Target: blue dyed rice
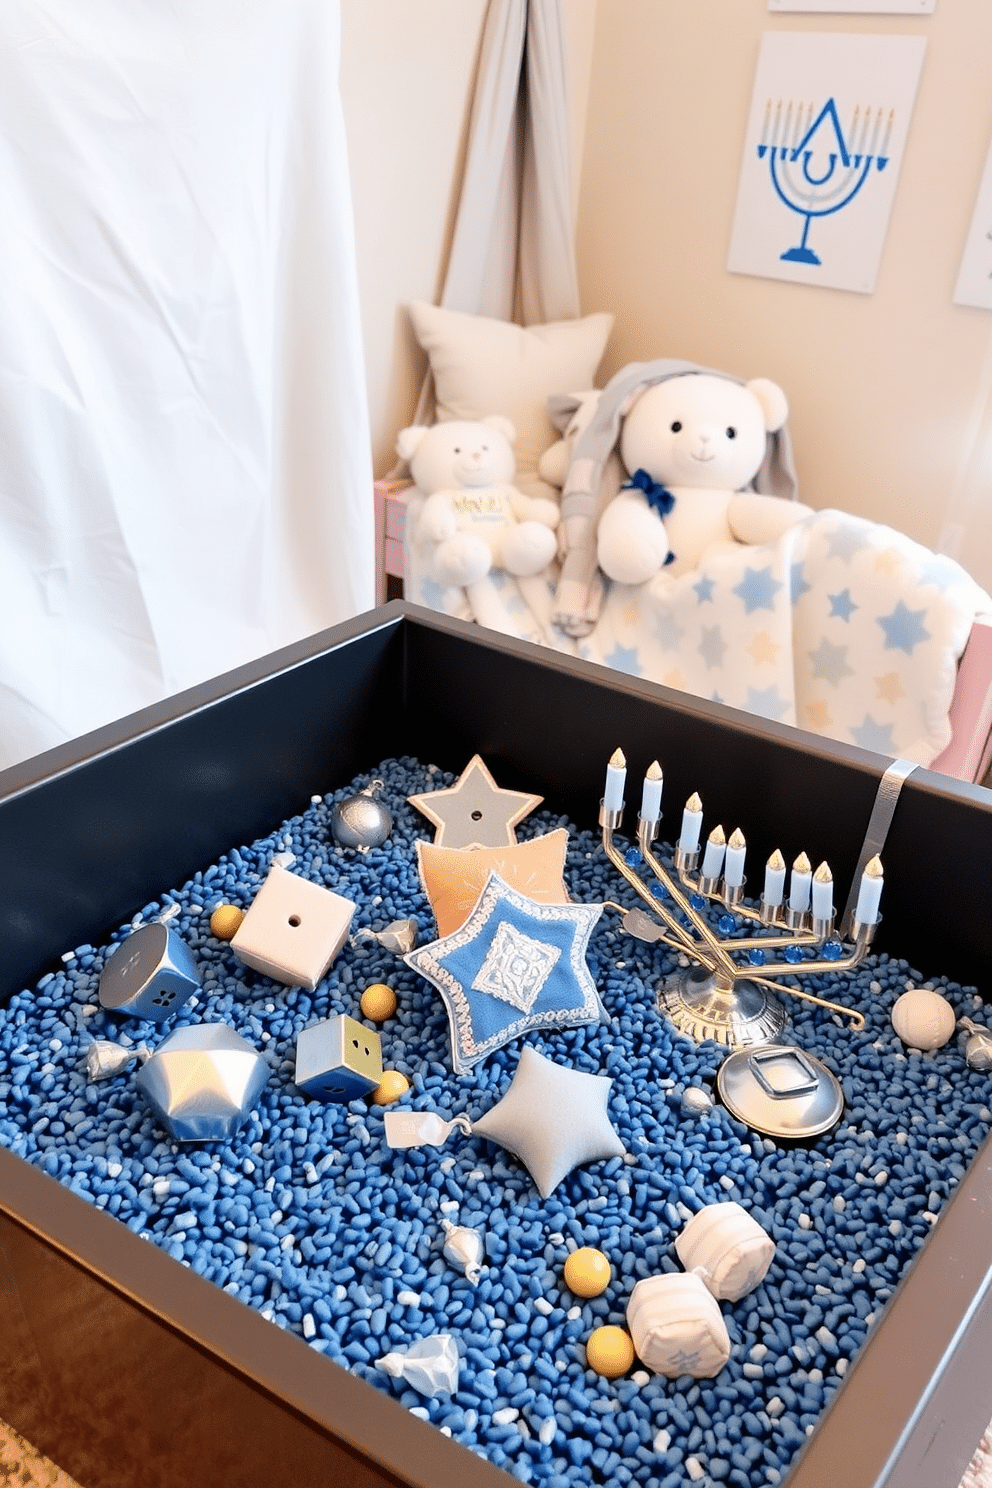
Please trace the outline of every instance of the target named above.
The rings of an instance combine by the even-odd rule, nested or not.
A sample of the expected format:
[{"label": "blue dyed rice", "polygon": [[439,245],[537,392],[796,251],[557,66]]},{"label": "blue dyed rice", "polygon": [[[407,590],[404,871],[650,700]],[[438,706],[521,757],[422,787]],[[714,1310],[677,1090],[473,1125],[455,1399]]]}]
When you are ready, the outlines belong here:
[{"label": "blue dyed rice", "polygon": [[[866,1012],[866,1030],[792,999],[792,1036],[840,1076],[848,1105],[838,1131],[805,1149],[779,1149],[716,1107],[700,1117],[685,1116],[680,1097],[688,1084],[712,1087],[723,1050],[675,1037],[654,1010],[654,988],[674,957],[621,935],[616,914],[605,911],[588,956],[612,1023],[532,1040],[550,1058],[614,1078],[609,1110],[629,1157],[577,1170],[542,1204],[525,1170],[499,1147],[455,1133],[446,1146],[392,1154],[382,1139],[382,1110],[358,1101],[346,1107],[306,1102],[293,1084],[296,1034],[307,1024],[343,1011],[356,1017],[362,988],[386,980],[399,994],[399,1013],[381,1027],[385,1063],[412,1079],[408,1107],[479,1116],[507,1090],[520,1049],[513,1044],[462,1079],[452,1076],[445,1009],[430,986],[372,940],[350,943],[315,993],[286,989],[246,970],[208,930],[209,913],[222,900],[248,906],[276,852],[293,852],[293,870],[357,901],[356,929],[414,915],[424,941],[434,936],[433,918],[417,877],[412,842],[430,831],[405,796],[451,783],[451,776],[402,758],[320,799],[264,839],[241,847],[140,911],[133,924],[176,910],[172,923],[195,952],[205,985],[174,1024],[224,1019],[262,1050],[274,1073],[249,1121],[231,1145],[177,1146],[164,1139],[126,1072],[101,1085],[86,1084],[84,1057],[92,1037],[155,1045],[164,1030],[104,1012],[96,1001],[101,968],[130,923],[108,945],[67,951],[60,968],[0,1011],[0,1142],[186,1265],[523,1481],[554,1488],[612,1481],[675,1488],[695,1479],[749,1486],[780,1481],[988,1131],[987,1077],[969,1072],[954,1043],[927,1057],[905,1051],[888,1023],[893,1000],[921,974],[883,953],[850,977],[817,978],[812,987]],[[724,1309],[734,1352],[716,1380],[666,1380],[641,1370],[611,1383],[585,1368],[584,1340],[597,1324],[621,1323],[636,1280],[677,1266],[671,1243],[689,1213],[736,1197],[776,1239],[777,1257],[763,1286]],[[375,1368],[376,1357],[440,1330],[456,1334],[462,1358],[458,1394],[427,1400]],[[396,827],[388,844],[363,856],[335,848],[329,834],[330,806],[376,775],[384,780]],[[594,834],[571,833],[566,880],[574,900],[638,902],[605,861]],[[564,1258],[578,1245],[598,1245],[612,1258],[615,1279],[603,1297],[581,1303],[561,1283]],[[441,1257],[442,1216],[483,1231],[488,1265],[476,1289]],[[958,1015],[976,1013],[977,993],[936,978]],[[521,825],[521,839],[569,822],[542,812]]]}]

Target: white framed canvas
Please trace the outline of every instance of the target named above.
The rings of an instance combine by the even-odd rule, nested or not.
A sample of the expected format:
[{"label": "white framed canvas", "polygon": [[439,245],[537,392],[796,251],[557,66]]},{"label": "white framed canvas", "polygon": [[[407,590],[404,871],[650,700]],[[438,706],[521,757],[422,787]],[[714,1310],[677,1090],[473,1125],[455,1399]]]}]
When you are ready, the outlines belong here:
[{"label": "white framed canvas", "polygon": [[992,145],[990,145],[968,236],[966,242],[953,299],[955,304],[992,310]]},{"label": "white framed canvas", "polygon": [[727,266],[730,271],[864,293],[874,291],[926,47],[925,37],[776,31],[763,33],[746,134]]},{"label": "white framed canvas", "polygon": [[932,14],[937,0],[768,0],[768,11],[780,13],[841,13],[882,14]]}]

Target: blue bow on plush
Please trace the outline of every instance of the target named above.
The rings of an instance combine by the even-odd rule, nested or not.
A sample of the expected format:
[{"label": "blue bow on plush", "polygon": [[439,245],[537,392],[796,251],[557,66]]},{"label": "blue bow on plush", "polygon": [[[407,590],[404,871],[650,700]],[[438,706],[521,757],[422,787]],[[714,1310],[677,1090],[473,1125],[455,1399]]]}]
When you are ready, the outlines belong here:
[{"label": "blue bow on plush", "polygon": [[638,489],[644,494],[650,507],[661,516],[668,514],[674,506],[675,498],[669,489],[660,482],[655,482],[644,468],[639,468],[633,475],[630,480],[622,485],[620,489]]}]

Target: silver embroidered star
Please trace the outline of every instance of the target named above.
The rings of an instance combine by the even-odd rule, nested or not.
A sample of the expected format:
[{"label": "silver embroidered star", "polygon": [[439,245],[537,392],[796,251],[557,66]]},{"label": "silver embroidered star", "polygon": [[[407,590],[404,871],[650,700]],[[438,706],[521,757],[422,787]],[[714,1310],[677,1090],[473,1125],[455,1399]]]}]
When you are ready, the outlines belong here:
[{"label": "silver embroidered star", "polygon": [[485,959],[472,984],[473,989],[480,990],[508,1003],[525,1013],[530,1011],[561,954],[560,948],[542,943],[524,934],[506,921],[499,925]]}]

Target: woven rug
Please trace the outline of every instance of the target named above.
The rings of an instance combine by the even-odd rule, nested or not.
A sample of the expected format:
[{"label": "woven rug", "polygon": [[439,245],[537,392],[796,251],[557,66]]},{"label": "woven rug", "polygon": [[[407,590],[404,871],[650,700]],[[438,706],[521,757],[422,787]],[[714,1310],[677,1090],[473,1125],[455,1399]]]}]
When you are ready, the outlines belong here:
[{"label": "woven rug", "polygon": [[[76,1482],[0,1420],[0,1488],[80,1488]],[[992,1422],[988,1428],[961,1481],[960,1488],[992,1488]]]}]

